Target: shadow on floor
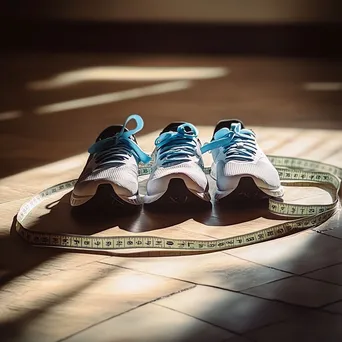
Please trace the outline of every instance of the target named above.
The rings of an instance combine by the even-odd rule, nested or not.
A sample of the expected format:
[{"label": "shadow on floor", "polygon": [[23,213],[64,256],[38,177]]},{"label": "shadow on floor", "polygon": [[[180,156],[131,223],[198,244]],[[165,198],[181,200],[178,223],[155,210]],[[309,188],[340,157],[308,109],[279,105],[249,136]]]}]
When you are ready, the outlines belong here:
[{"label": "shadow on floor", "polygon": [[[140,113],[145,120],[144,134],[159,130],[174,120],[188,121],[198,125],[214,125],[222,118],[237,117],[244,121],[246,125],[259,125],[273,127],[319,128],[338,129],[342,127],[340,112],[342,104],[338,91],[305,91],[301,86],[311,80],[315,82],[340,82],[342,71],[341,61],[337,59],[326,61],[318,59],[305,60],[263,59],[241,59],[224,56],[216,57],[137,56],[106,53],[58,54],[40,53],[1,55],[4,74],[0,83],[3,95],[0,104],[0,114],[14,115],[15,119],[0,121],[0,144],[7,153],[0,156],[0,178],[82,153],[89,147],[100,131],[111,124],[122,123],[130,113]],[[233,71],[222,78],[197,80],[188,88],[173,92],[123,100],[102,104],[77,107],[79,103],[95,97],[162,83],[163,81],[142,80],[138,81],[97,79],[87,78],[83,80],[74,79],[75,84],[49,89],[30,89],[30,83],[57,77],[70,72],[80,72],[99,68],[112,66],[163,67],[221,67]],[[61,108],[44,115],[37,114],[37,109],[45,106],[74,101],[74,107],[68,110]]]},{"label": "shadow on floor", "polygon": [[[157,232],[174,226],[173,237],[177,239],[177,232],[186,231],[186,227],[182,227],[183,223],[191,220],[218,230],[225,230],[229,236],[239,234],[234,225],[254,220],[258,218],[275,219],[280,219],[269,213],[268,208],[268,200],[250,201],[246,200],[228,204],[224,202],[220,204],[213,202],[215,204],[203,202],[202,206],[190,207],[183,205],[170,205],[162,207],[152,207],[142,208],[138,206],[133,209],[124,210],[124,208],[116,203],[109,203],[109,207],[102,206],[80,211],[72,209],[69,203],[71,191],[58,200],[52,200],[46,204],[42,215],[39,211],[43,208],[36,209],[35,217],[27,226],[30,230],[52,234],[73,234],[91,236],[102,232],[101,236],[129,236],[143,235],[149,232],[156,231],[156,236],[167,236],[167,232]],[[147,256],[169,256],[182,254],[199,254],[208,252],[182,251],[174,251],[168,250],[161,252],[138,250],[134,249],[131,253],[118,253],[113,250],[103,250],[94,251],[80,250],[72,250],[74,252],[116,255],[124,257]],[[201,239],[201,232],[199,231],[196,238]],[[230,226],[234,229],[229,235]],[[211,236],[215,241],[218,237]]]},{"label": "shadow on floor", "polygon": [[[93,276],[82,281],[77,280],[77,284],[73,285],[70,290],[58,289],[51,294],[50,289],[45,289],[38,297],[34,303],[30,303],[29,307],[23,306],[19,298],[15,299],[15,293],[12,294],[13,298],[10,305],[6,305],[5,309],[15,310],[15,318],[2,317],[0,324],[0,335],[2,341],[27,341],[25,334],[28,330],[32,330],[32,325],[34,321],[49,313],[49,311],[62,304],[71,300],[84,290],[114,273],[118,268],[113,266],[101,269],[101,278],[97,272]],[[12,296],[7,292],[6,297]],[[49,335],[49,331],[45,331],[45,334]],[[85,328],[88,325],[83,324]],[[33,326],[33,331],[35,330]]]}]

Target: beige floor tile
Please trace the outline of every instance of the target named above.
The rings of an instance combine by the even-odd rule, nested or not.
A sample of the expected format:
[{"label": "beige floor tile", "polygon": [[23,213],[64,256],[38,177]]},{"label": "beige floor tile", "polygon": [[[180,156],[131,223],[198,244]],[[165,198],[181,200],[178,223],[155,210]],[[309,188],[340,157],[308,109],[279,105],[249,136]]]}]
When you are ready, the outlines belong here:
[{"label": "beige floor tile", "polygon": [[55,250],[39,249],[30,246],[14,233],[13,236],[8,233],[0,236],[0,268],[4,272],[0,278],[0,284],[6,284],[11,287],[16,285],[9,281],[14,278],[18,278],[20,282],[24,282],[30,278],[25,277],[25,274],[32,272],[36,275],[34,276],[37,277],[53,273],[55,270],[48,266],[50,261],[60,253]]},{"label": "beige floor tile", "polygon": [[2,308],[0,323],[0,330],[12,341],[55,341],[108,318],[148,302],[189,288],[193,285],[179,281],[145,274],[109,265],[94,263],[87,266],[67,270],[36,280],[27,281],[26,291],[17,292],[3,291]]},{"label": "beige floor tile", "polygon": [[[277,132],[271,129],[262,127],[255,127],[254,131],[256,132],[257,136],[258,142],[260,142],[260,146],[266,154],[273,154],[286,144],[292,141],[297,138],[302,131],[301,129],[296,129],[284,128]],[[266,133],[266,136],[263,134]]]},{"label": "beige floor tile", "polygon": [[102,254],[80,253],[72,253],[58,249],[44,248],[34,247],[30,245],[25,241],[14,231],[10,232],[10,227],[0,230],[0,269],[2,273],[0,276],[0,284],[3,284],[13,278],[17,278],[5,285],[8,289],[16,286],[17,282],[25,282],[25,280],[36,279],[58,272],[61,270],[66,270],[75,267],[85,265],[105,258]]},{"label": "beige floor tile", "polygon": [[35,192],[30,190],[31,189],[26,189],[21,186],[17,187],[11,184],[12,185],[8,186],[0,185],[0,195],[1,193],[0,200],[0,205],[13,201],[17,201],[21,199],[23,199],[23,204],[25,198],[29,199],[31,197],[35,194]]},{"label": "beige floor tile", "polygon": [[[140,258],[130,259],[125,262],[125,267],[145,272],[207,285],[212,285],[224,288],[238,291],[289,276],[288,273],[283,272],[249,262],[223,253],[218,252],[210,254],[159,258]],[[120,260],[120,259],[110,257],[102,260],[102,262],[114,264]]]},{"label": "beige floor tile", "polygon": [[342,286],[342,264],[338,264],[340,265],[336,265],[332,266],[316,271],[305,274],[305,276],[311,278],[320,280],[336,284]]},{"label": "beige floor tile", "polygon": [[23,197],[22,199],[12,200],[8,202],[0,204],[0,215],[1,219],[0,226],[0,234],[8,234],[12,225],[14,217],[16,216],[22,204],[26,201],[30,199],[30,197]]},{"label": "beige floor tile", "polygon": [[148,305],[138,308],[122,315],[108,320],[89,329],[65,340],[67,342],[87,341],[110,342],[127,342],[131,341],[134,342],[138,341],[145,342],[183,342],[192,341],[197,342],[218,341],[229,341],[233,335],[229,332],[184,314],[158,306],[149,303]]},{"label": "beige floor tile", "polygon": [[87,159],[87,153],[82,153],[75,156],[54,162],[10,176],[4,178],[0,180],[0,185],[13,188],[17,190],[21,188],[27,189],[31,192],[37,193],[41,191],[45,188],[71,179],[77,178]]},{"label": "beige floor tile", "polygon": [[338,300],[342,299],[342,287],[310,279],[295,276],[290,278],[284,279],[250,289],[245,292],[259,297],[278,300],[290,303],[311,307],[319,307]]},{"label": "beige floor tile", "polygon": [[[306,157],[306,153],[315,149],[316,147],[321,145],[323,140],[329,138],[329,131],[323,130],[317,130],[313,131],[309,130],[302,130],[301,133],[296,136],[296,138],[279,148],[275,151],[276,155],[288,156],[299,157]],[[319,154],[311,154],[310,157],[314,159]]]},{"label": "beige floor tile", "polygon": [[5,286],[7,288],[13,287],[18,281],[21,282],[38,279],[53,274],[55,274],[63,270],[68,270],[74,267],[82,267],[89,264],[103,259],[104,255],[88,254],[66,253],[53,254],[54,250],[45,250],[46,253],[38,253],[37,248],[32,248],[33,254],[29,261],[29,262],[16,263],[12,262],[8,265],[6,265],[7,269],[16,278]]},{"label": "beige floor tile", "polygon": [[[307,150],[305,152],[302,156],[303,158],[315,160],[319,160],[323,161],[334,155],[341,150],[342,146],[341,139],[341,135],[342,137],[341,131],[336,131],[332,130],[328,131],[326,130],[324,131],[318,131],[320,139],[314,139],[319,142],[314,147]],[[320,132],[324,132],[323,134]]]},{"label": "beige floor tile", "polygon": [[342,316],[334,315],[327,313],[322,313],[319,312],[315,313],[307,313],[301,316],[297,316],[295,320],[283,322],[266,327],[254,332],[247,334],[254,342],[275,342],[273,341],[282,342],[304,342],[302,341],[319,342],[325,341],[334,342],[340,342],[342,339]]},{"label": "beige floor tile", "polygon": [[229,254],[264,265],[277,268],[281,270],[300,274],[304,273],[335,264],[342,261],[342,241],[325,235],[313,232],[312,233],[302,232],[283,238],[247,247],[243,247],[238,249],[230,250]]},{"label": "beige floor tile", "polygon": [[331,312],[341,314],[342,316],[342,301],[339,301],[339,302],[329,305],[325,307],[324,306],[324,310]]},{"label": "beige floor tile", "polygon": [[287,305],[266,300],[230,291],[200,286],[195,288],[160,300],[154,304],[170,308],[190,315],[205,321],[238,333],[242,333],[271,323],[280,321],[290,316],[294,313],[294,309]]},{"label": "beige floor tile", "polygon": [[339,134],[338,139],[335,140],[336,144],[336,150],[323,160],[326,163],[331,164],[337,166],[341,168],[342,166],[342,160],[341,141],[341,131],[338,131]]},{"label": "beige floor tile", "polygon": [[329,226],[322,229],[319,227],[314,230],[316,230],[321,232],[326,235],[342,239],[342,210],[341,210],[334,216],[335,220],[331,222],[331,223]]}]

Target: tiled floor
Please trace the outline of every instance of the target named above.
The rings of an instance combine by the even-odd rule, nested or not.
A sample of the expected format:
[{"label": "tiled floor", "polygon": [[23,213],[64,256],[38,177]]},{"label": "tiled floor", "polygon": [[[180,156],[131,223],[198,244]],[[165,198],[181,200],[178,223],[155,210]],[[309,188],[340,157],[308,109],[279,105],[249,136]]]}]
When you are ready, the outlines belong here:
[{"label": "tiled floor", "polygon": [[[232,255],[280,270],[297,274],[302,274],[326,267],[338,263],[342,263],[342,257],[341,240],[328,236],[314,232],[303,232],[278,240],[270,241],[263,244],[240,248],[229,252]],[[335,225],[335,218],[333,218],[330,223],[331,227]],[[327,225],[328,223],[322,224]]]},{"label": "tiled floor", "polygon": [[248,295],[215,288],[199,286],[195,288],[155,302],[156,305],[160,305],[177,311],[182,312],[207,322],[210,322],[235,333],[243,334],[251,330],[273,323],[281,321],[292,315],[294,312],[291,307],[283,304],[270,301]]},{"label": "tiled floor", "polygon": [[108,320],[97,325],[88,331],[87,330],[65,340],[71,342],[90,340],[105,342],[110,342],[114,340],[121,341],[168,341],[188,341],[190,340],[203,342],[210,341],[230,341],[234,335],[228,331],[212,324],[183,313],[178,312],[164,307],[152,304],[148,304],[119,316]]},{"label": "tiled floor", "polygon": [[306,276],[311,278],[321,280],[342,286],[342,264],[338,264],[338,265],[331,266],[323,269],[306,274]]},{"label": "tiled floor", "polygon": [[326,306],[324,309],[331,312],[336,313],[342,314],[342,301]]},{"label": "tiled floor", "polygon": [[246,293],[260,297],[308,307],[319,307],[336,301],[340,299],[342,294],[342,290],[340,286],[325,283],[327,282],[313,280],[301,277],[296,276],[263,285],[247,290]]},{"label": "tiled floor", "polygon": [[266,342],[277,341],[281,342],[290,341],[296,342],[303,341],[312,341],[317,342],[322,341],[337,342],[341,340],[342,336],[341,315],[333,315],[328,313],[316,312],[308,312],[299,316],[294,319],[275,324],[255,331],[246,335],[253,341],[260,342],[258,341]]},{"label": "tiled floor", "polygon": [[[87,157],[82,145],[92,126],[91,109],[86,109],[84,120],[79,122],[80,130],[75,137],[67,134],[60,146],[55,130],[49,138],[39,131],[39,127],[51,128],[55,125],[65,125],[65,114],[81,121],[80,110],[34,118],[39,124],[13,142],[13,157],[8,151],[0,158],[3,164],[19,157],[26,157],[31,169],[22,161],[13,161],[13,170],[6,164],[0,184],[0,341],[46,342],[55,341],[106,341],[110,342],[139,341],[157,342],[168,341],[220,341],[224,342],[271,341],[342,341],[342,216],[340,212],[320,227],[268,242],[238,249],[199,255],[160,254],[151,252],[101,253],[74,252],[31,247],[20,239],[13,228],[13,219],[22,203],[33,194],[51,185],[77,177]],[[340,119],[336,116],[335,130],[322,129],[320,116],[296,117],[299,124],[280,128],[269,124],[270,112],[262,116],[262,108],[271,108],[291,117],[301,109],[331,109],[330,115],[333,119],[340,100],[336,94],[307,95],[299,86],[306,74],[295,74],[295,85],[287,71],[292,61],[284,61],[285,71],[281,70],[277,61],[272,61],[270,71],[258,76],[252,73],[247,81],[239,80],[238,74],[245,72],[244,66],[269,70],[266,62],[212,61],[206,63],[229,65],[232,70],[231,76],[235,86],[231,85],[229,75],[221,80],[199,81],[186,96],[169,94],[129,101],[118,109],[135,113],[135,106],[154,113],[169,104],[164,116],[146,114],[148,133],[137,137],[142,147],[150,152],[157,132],[165,122],[175,119],[173,112],[198,109],[202,119],[204,110],[197,101],[202,101],[214,113],[222,115],[221,108],[229,109],[222,94],[206,93],[212,88],[225,85],[233,91],[241,82],[252,96],[246,105],[240,97],[241,106],[231,98],[235,111],[260,123],[253,126],[261,146],[268,153],[303,157],[328,162],[342,167],[342,133]],[[214,207],[206,212],[169,215],[144,211],[134,216],[117,218],[112,222],[79,222],[71,217],[67,193],[41,205],[26,222],[31,229],[89,234],[124,235],[137,234],[208,239],[226,237],[253,231],[282,221],[269,216],[266,208],[246,208],[238,209]],[[298,203],[329,202],[330,198],[325,191],[318,189],[286,188],[286,200]],[[82,96],[93,88],[75,84],[71,94],[65,94],[63,90],[42,95],[44,105],[66,97]],[[23,129],[23,122],[13,122],[6,125],[11,134],[0,131],[0,141],[8,143],[15,134],[15,128]],[[204,121],[199,126],[201,140],[210,140],[213,128]],[[98,119],[104,125],[111,120],[103,106],[99,106]],[[314,125],[318,121],[317,129],[298,129],[306,124]],[[293,62],[294,69],[305,68],[302,62]],[[250,113],[255,106],[260,116],[258,120]],[[141,63],[154,64],[153,59],[142,59]],[[40,100],[36,93],[31,101],[36,105]],[[49,67],[42,63],[45,75],[50,73]],[[40,146],[39,139],[48,141],[46,146]],[[54,150],[44,159],[45,154],[52,146]],[[287,94],[283,99],[278,86]],[[269,98],[265,94],[278,96],[276,100]],[[286,126],[286,119],[279,120],[282,126]],[[336,108],[327,103],[335,100]],[[210,163],[210,156],[206,156],[206,163]],[[261,97],[267,103],[259,103]],[[196,115],[191,115],[196,124]],[[267,83],[263,77],[270,77]]]}]

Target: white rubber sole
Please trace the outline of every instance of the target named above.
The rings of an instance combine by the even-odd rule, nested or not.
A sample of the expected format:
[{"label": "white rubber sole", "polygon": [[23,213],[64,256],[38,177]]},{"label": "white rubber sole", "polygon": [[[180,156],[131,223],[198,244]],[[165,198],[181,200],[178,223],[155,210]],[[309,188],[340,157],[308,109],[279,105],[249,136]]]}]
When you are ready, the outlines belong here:
[{"label": "white rubber sole", "polygon": [[[283,197],[284,193],[284,189],[281,185],[277,188],[273,189],[264,187],[261,180],[252,175],[246,174],[242,174],[244,175],[238,175],[240,176],[240,180],[239,181],[234,188],[226,189],[228,190],[223,190],[217,189],[215,192],[215,199],[218,200],[223,199],[223,198],[228,196],[236,190],[239,186],[240,182],[242,178],[249,177],[253,179],[255,184],[257,188],[270,197],[279,198]],[[217,164],[213,163],[211,169],[211,171],[210,175],[213,179],[217,180],[216,173],[216,165]]]},{"label": "white rubber sole", "polygon": [[[278,187],[280,188],[274,189],[267,189],[259,187],[258,188],[269,197],[280,198],[284,195],[284,190],[282,186]],[[224,191],[216,190],[215,195],[215,199],[218,200],[222,199],[228,196],[234,192],[238,187]]]},{"label": "white rubber sole", "polygon": [[[123,196],[122,194],[118,194],[113,187],[113,193],[117,198],[121,200],[125,203],[127,203],[131,205],[142,205],[143,201],[142,197],[138,194],[131,196]],[[86,203],[96,196],[97,192],[96,190],[96,193],[92,195],[82,196],[76,195],[73,191],[70,198],[70,205],[73,207],[77,207],[82,205]]]}]

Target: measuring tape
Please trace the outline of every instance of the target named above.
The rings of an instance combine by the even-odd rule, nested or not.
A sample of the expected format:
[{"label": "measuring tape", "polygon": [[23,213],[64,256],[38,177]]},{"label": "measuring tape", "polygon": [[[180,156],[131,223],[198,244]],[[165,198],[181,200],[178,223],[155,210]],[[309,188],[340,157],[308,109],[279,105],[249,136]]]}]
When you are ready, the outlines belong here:
[{"label": "measuring tape", "polygon": [[[154,236],[91,236],[71,234],[56,234],[30,230],[24,227],[24,220],[31,211],[42,202],[51,196],[66,190],[72,190],[77,180],[67,181],[51,187],[44,190],[22,205],[17,215],[16,222],[16,230],[21,237],[32,245],[60,248],[88,250],[117,250],[139,248],[204,252],[210,252],[230,249],[253,244],[285,236],[298,231],[319,226],[333,216],[340,206],[338,195],[342,176],[342,169],[334,166],[319,162],[297,158],[274,156],[267,156],[279,173],[282,185],[289,186],[308,186],[324,188],[329,192],[333,199],[332,204],[316,205],[306,205],[285,203],[280,200],[269,199],[269,210],[272,214],[295,219],[250,233],[222,239],[204,240],[177,239]],[[139,176],[148,175],[151,171],[151,163],[146,166],[139,164]],[[210,168],[205,168],[205,173],[210,174]]]}]

